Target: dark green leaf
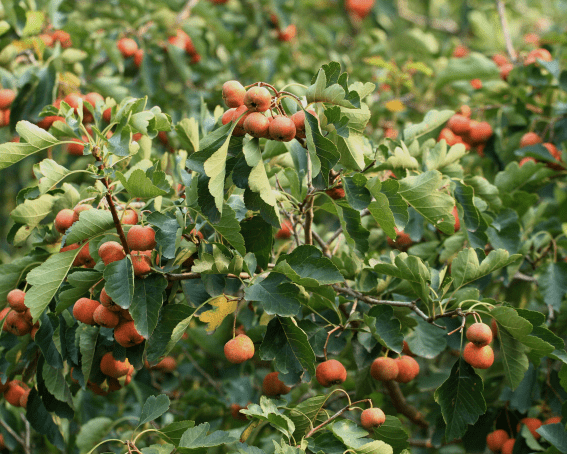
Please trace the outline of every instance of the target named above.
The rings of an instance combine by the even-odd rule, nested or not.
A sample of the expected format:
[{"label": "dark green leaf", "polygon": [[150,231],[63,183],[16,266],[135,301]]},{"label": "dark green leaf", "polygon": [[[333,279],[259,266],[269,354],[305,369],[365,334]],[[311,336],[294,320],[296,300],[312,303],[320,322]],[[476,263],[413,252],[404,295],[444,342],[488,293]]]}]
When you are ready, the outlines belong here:
[{"label": "dark green leaf", "polygon": [[298,287],[290,282],[287,277],[279,273],[272,272],[265,278],[261,280],[257,279],[253,284],[245,289],[245,299],[248,301],[256,301],[260,302],[268,314],[276,314],[282,316],[294,316],[298,314],[301,306],[298,299],[300,291]]},{"label": "dark green leaf", "polygon": [[143,279],[136,279],[132,303],[128,309],[134,321],[136,329],[142,336],[148,339],[154,330],[158,322],[159,313],[162,306],[163,298],[163,293],[166,288],[168,283],[164,276],[157,274],[153,274]]}]

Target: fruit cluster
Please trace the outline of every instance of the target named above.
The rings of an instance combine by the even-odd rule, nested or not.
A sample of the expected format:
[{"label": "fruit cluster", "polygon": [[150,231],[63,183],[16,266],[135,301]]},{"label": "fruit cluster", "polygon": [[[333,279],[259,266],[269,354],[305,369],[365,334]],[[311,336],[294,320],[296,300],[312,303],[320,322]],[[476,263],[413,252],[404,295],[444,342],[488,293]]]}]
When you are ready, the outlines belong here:
[{"label": "fruit cluster", "polygon": [[[538,144],[542,144],[548,151],[553,158],[557,161],[562,162],[562,155],[555,145],[549,142],[543,143],[543,139],[537,134],[533,132],[528,132],[523,135],[520,140],[519,147],[522,148]],[[530,157],[526,157],[520,160],[519,166],[521,166],[530,161],[537,162],[536,158]],[[554,169],[563,169],[564,167],[550,162],[550,167]]]},{"label": "fruit cluster", "polygon": [[10,122],[10,108],[16,96],[16,93],[12,89],[4,88],[0,90],[0,127],[8,126]]},{"label": "fruit cluster", "polygon": [[383,382],[391,381],[393,380],[400,383],[408,383],[414,379],[419,374],[420,370],[419,364],[412,356],[404,354],[397,358],[391,358],[387,356],[376,358],[372,363],[370,372],[372,377],[376,380]]},{"label": "fruit cluster", "polygon": [[[502,429],[498,429],[488,434],[486,438],[487,447],[494,453],[508,454],[512,454],[515,443],[515,439],[510,437],[506,431]],[[543,422],[536,418],[524,418],[519,421],[516,428],[518,433],[521,429],[524,424],[536,440],[539,440],[541,436],[536,430],[543,425],[560,423],[563,418],[556,416],[547,419]]]},{"label": "fruit cluster", "polygon": [[[295,138],[300,139],[305,138],[305,112],[301,110],[288,117],[279,104],[281,94],[269,85],[261,82],[245,88],[241,83],[235,80],[224,82],[222,89],[222,96],[229,109],[222,115],[222,125],[232,122],[236,123],[233,132],[233,136],[243,136],[247,133],[256,138],[265,138],[276,141],[289,142]],[[266,87],[268,87],[274,91],[274,97]],[[272,109],[278,111],[277,115],[273,114]],[[269,115],[264,114],[269,111]],[[312,115],[316,113],[311,111]]]},{"label": "fruit cluster", "polygon": [[491,328],[486,324],[477,322],[471,325],[466,332],[466,336],[469,341],[464,348],[463,356],[465,361],[473,367],[479,369],[487,369],[494,363],[494,353],[492,348],[489,344],[493,341],[493,334]]},{"label": "fruit cluster", "polygon": [[438,137],[438,142],[444,138],[449,147],[459,143],[463,144],[468,151],[475,147],[478,154],[482,157],[484,156],[483,150],[487,141],[493,135],[493,131],[491,125],[485,121],[479,122],[471,119],[471,109],[465,105],[460,108],[460,112],[453,115],[449,120],[446,126],[441,131]]},{"label": "fruit cluster", "polygon": [[20,380],[15,380],[7,381],[3,384],[0,378],[0,392],[2,392],[5,399],[10,404],[15,407],[27,408],[28,397],[31,390],[27,384]]},{"label": "fruit cluster", "polygon": [[271,14],[270,19],[272,24],[275,26],[278,40],[283,42],[287,42],[292,40],[296,35],[296,26],[293,24],[288,25],[286,28],[282,29],[280,27],[278,18],[275,14]]},{"label": "fruit cluster", "polygon": [[0,313],[0,323],[4,320],[3,331],[9,332],[17,336],[23,336],[30,333],[32,340],[34,340],[36,333],[39,328],[39,322],[32,324],[33,321],[30,309],[26,307],[24,302],[25,298],[25,292],[19,289],[14,289],[8,293],[7,298],[8,306],[3,309]]}]

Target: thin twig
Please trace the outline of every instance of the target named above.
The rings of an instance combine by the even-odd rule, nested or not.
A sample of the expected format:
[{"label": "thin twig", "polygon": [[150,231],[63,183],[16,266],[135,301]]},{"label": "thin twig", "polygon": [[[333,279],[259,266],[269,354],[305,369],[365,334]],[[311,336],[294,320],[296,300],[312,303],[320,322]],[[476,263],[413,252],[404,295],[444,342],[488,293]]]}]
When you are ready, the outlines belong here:
[{"label": "thin twig", "polygon": [[20,444],[25,448],[25,443],[23,439],[15,433],[13,429],[2,419],[0,419],[0,425],[2,425],[11,436]]},{"label": "thin twig", "polygon": [[184,6],[183,8],[177,16],[175,21],[176,25],[181,23],[181,22],[189,17],[192,9],[198,2],[198,0],[189,0]]},{"label": "thin twig", "polygon": [[201,367],[188,351],[184,348],[184,353],[198,372],[219,392],[223,392],[221,385],[218,383],[203,369]]},{"label": "thin twig", "polygon": [[314,433],[341,415],[355,405],[364,402],[371,402],[370,399],[365,399],[358,401],[354,402],[349,405],[346,406],[337,412],[332,416],[322,423],[309,431],[305,436],[306,439],[310,437]]},{"label": "thin twig", "polygon": [[505,41],[506,49],[510,59],[512,62],[516,62],[516,57],[508,27],[506,18],[505,13],[505,8],[504,4],[502,0],[496,0],[496,4],[498,13],[500,20]]},{"label": "thin twig", "polygon": [[423,428],[428,428],[429,424],[418,410],[407,402],[398,384],[393,381],[385,381],[384,385],[388,392],[392,402],[396,410],[408,418],[413,423]]},{"label": "thin twig", "polygon": [[323,254],[329,258],[331,258],[331,255],[329,251],[329,248],[325,241],[314,231],[312,231],[312,236],[320,246],[322,249]]}]

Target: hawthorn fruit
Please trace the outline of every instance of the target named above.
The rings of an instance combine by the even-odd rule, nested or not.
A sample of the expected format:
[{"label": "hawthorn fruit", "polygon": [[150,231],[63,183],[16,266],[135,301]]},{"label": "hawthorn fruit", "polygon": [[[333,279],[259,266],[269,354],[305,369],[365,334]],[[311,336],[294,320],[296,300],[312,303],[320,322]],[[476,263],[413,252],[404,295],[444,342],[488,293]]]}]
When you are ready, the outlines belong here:
[{"label": "hawthorn fruit", "polygon": [[73,219],[74,215],[74,211],[70,209],[64,209],[59,211],[55,218],[54,222],[54,226],[56,230],[60,233],[65,233],[66,230],[70,228],[74,221]]},{"label": "hawthorn fruit", "polygon": [[542,426],[542,422],[539,419],[535,418],[524,418],[520,420],[520,421],[517,425],[517,431],[518,433],[521,429],[522,425],[526,425],[529,430],[533,436],[536,440],[539,440],[541,436],[540,435],[536,430]]},{"label": "hawthorn fruit", "polygon": [[361,426],[367,430],[371,430],[375,427],[379,427],[386,421],[386,417],[383,411],[379,408],[372,407],[374,408],[369,408],[365,410],[361,413]]},{"label": "hawthorn fruit", "polygon": [[481,79],[473,79],[470,81],[470,85],[475,89],[478,90],[482,88],[482,83]]},{"label": "hawthorn fruit", "polygon": [[452,146],[458,143],[461,143],[461,137],[456,135],[451,129],[447,128],[443,128],[440,133],[438,137],[437,141],[445,140],[448,146]]},{"label": "hawthorn fruit", "polygon": [[296,133],[296,129],[293,121],[289,118],[285,116],[279,115],[274,117],[269,126],[269,135],[270,139],[283,142],[288,142],[295,138]]},{"label": "hawthorn fruit", "polygon": [[[305,125],[305,114],[304,110],[299,110],[290,117],[294,124],[296,129],[296,137],[301,139],[306,138]],[[317,118],[316,112],[311,109],[307,111]]]},{"label": "hawthorn fruit", "polygon": [[135,225],[130,228],[127,234],[127,243],[129,248],[134,251],[146,251],[154,249],[156,246],[155,235],[155,231],[149,226],[145,226]]},{"label": "hawthorn fruit", "polygon": [[524,65],[527,66],[531,64],[536,63],[538,59],[545,61],[552,61],[552,56],[548,50],[543,48],[539,48],[531,51],[529,53],[524,60]]},{"label": "hawthorn fruit", "polygon": [[131,257],[135,276],[142,276],[147,274],[151,272],[151,249],[146,251],[131,251]]},{"label": "hawthorn fruit", "polygon": [[263,394],[269,396],[277,396],[287,394],[290,392],[291,388],[285,385],[278,377],[279,372],[272,372],[267,374],[263,380],[263,386],[262,384]]},{"label": "hawthorn fruit", "polygon": [[364,19],[370,12],[372,10],[376,0],[345,0],[345,8],[349,14],[351,14],[360,19]]},{"label": "hawthorn fruit", "polygon": [[15,289],[10,291],[7,295],[7,301],[9,305],[14,311],[21,312],[25,312],[27,308],[24,302],[25,296],[25,292],[19,289]]},{"label": "hawthorn fruit", "polygon": [[94,208],[90,205],[86,204],[79,204],[73,209],[74,213],[73,218],[73,222],[75,222],[79,221],[80,215],[83,211],[86,211]]},{"label": "hawthorn fruit", "polygon": [[415,359],[407,355],[403,355],[395,360],[397,364],[398,368],[398,373],[394,381],[401,383],[408,383],[414,379],[418,375],[420,371],[420,367],[418,363]]},{"label": "hawthorn fruit", "polygon": [[153,366],[150,367],[148,362],[146,361],[147,367],[152,370],[159,370],[166,373],[171,373],[177,369],[177,363],[174,357],[170,356],[163,357],[163,359]]},{"label": "hawthorn fruit", "polygon": [[114,303],[114,302],[108,295],[105,288],[104,287],[101,291],[99,298],[102,306],[103,306],[109,309],[110,311],[115,312],[119,312],[123,309],[118,305]]},{"label": "hawthorn fruit", "polygon": [[468,134],[470,130],[470,119],[462,114],[454,114],[450,119],[447,124],[451,131],[458,135]]},{"label": "hawthorn fruit", "polygon": [[234,364],[239,364],[253,357],[255,352],[254,345],[252,341],[246,334],[240,334],[227,342],[224,347],[224,354],[228,361]]},{"label": "hawthorn fruit", "polygon": [[487,435],[486,440],[487,446],[491,451],[495,452],[499,452],[504,444],[509,438],[508,433],[504,430],[500,429],[494,431]]},{"label": "hawthorn fruit", "polygon": [[117,342],[122,346],[126,348],[134,346],[139,344],[144,341],[144,337],[138,333],[132,320],[120,322],[118,326],[114,330],[114,337]]},{"label": "hawthorn fruit", "polygon": [[490,344],[493,339],[491,328],[487,325],[483,323],[474,323],[467,329],[466,334],[467,339],[478,347],[483,347]]},{"label": "hawthorn fruit", "polygon": [[82,140],[75,138],[71,139],[72,143],[67,143],[66,146],[66,150],[69,155],[76,156],[83,156],[83,153],[85,145],[87,140],[86,136],[82,136]]},{"label": "hawthorn fruit", "polygon": [[74,304],[73,311],[73,316],[79,321],[88,325],[95,325],[96,323],[93,318],[95,310],[101,305],[98,301],[87,298],[81,298]]},{"label": "hawthorn fruit", "polygon": [[492,128],[490,124],[486,122],[471,122],[471,125],[469,133],[469,137],[473,143],[485,142],[492,136],[493,132]]},{"label": "hawthorn fruit", "polygon": [[461,58],[465,57],[469,54],[469,50],[466,46],[462,45],[457,45],[453,52],[453,57],[457,58]]},{"label": "hawthorn fruit", "polygon": [[13,90],[4,88],[5,89],[0,89],[0,110],[4,110],[9,108],[14,100],[16,96],[15,92]]},{"label": "hawthorn fruit", "polygon": [[502,445],[501,450],[501,454],[513,454],[513,451],[515,443],[515,439],[509,439]]},{"label": "hawthorn fruit", "polygon": [[138,45],[134,39],[128,38],[121,38],[117,43],[117,47],[121,53],[124,58],[128,58],[134,56],[134,55],[138,49]]},{"label": "hawthorn fruit", "polygon": [[561,423],[562,419],[560,416],[553,416],[555,417],[551,417],[545,420],[542,425],[546,425],[551,424]]},{"label": "hawthorn fruit", "polygon": [[117,312],[112,311],[108,308],[100,304],[94,312],[93,317],[94,322],[100,326],[108,328],[114,328],[120,323],[120,318]]},{"label": "hawthorn fruit", "polygon": [[543,145],[548,151],[555,160],[559,161],[563,160],[560,152],[553,143],[543,143]]},{"label": "hawthorn fruit", "polygon": [[341,186],[339,186],[329,189],[328,188],[325,192],[329,197],[335,200],[337,200],[341,199],[345,197],[345,191]]},{"label": "hawthorn fruit", "polygon": [[242,105],[235,109],[233,112],[231,119],[232,122],[237,122],[233,130],[233,136],[239,137],[245,135],[244,123],[249,113],[246,106]]},{"label": "hawthorn fruit", "polygon": [[241,413],[240,412],[241,409],[245,409],[248,407],[244,407],[239,405],[235,403],[232,403],[230,407],[231,415],[234,419],[239,420],[247,420],[247,416]]},{"label": "hawthorn fruit", "polygon": [[26,320],[23,312],[18,312],[13,310],[8,313],[4,325],[4,329],[9,332],[17,336],[22,336],[27,334],[31,332],[32,327],[31,323]]},{"label": "hawthorn fruit", "polygon": [[19,404],[20,407],[25,409],[27,408],[28,398],[31,391],[31,389],[26,389],[28,390],[25,390],[23,395],[20,397]]},{"label": "hawthorn fruit", "polygon": [[126,255],[122,245],[115,241],[107,241],[99,246],[98,253],[99,256],[106,266],[110,264],[110,263],[124,259]]},{"label": "hawthorn fruit", "polygon": [[138,222],[138,215],[136,211],[130,209],[126,209],[128,210],[125,210],[121,218],[121,223],[125,225],[136,225]]},{"label": "hawthorn fruit", "polygon": [[88,268],[92,268],[95,266],[95,262],[91,255],[90,256],[89,248],[89,244],[88,242],[84,244],[76,258],[76,262],[77,261],[79,265],[84,265]]},{"label": "hawthorn fruit", "polygon": [[272,101],[272,98],[269,91],[264,87],[254,86],[247,90],[243,100],[244,105],[252,112],[264,112],[269,109]]},{"label": "hawthorn fruit", "polygon": [[413,243],[413,242],[408,234],[395,228],[396,234],[396,238],[394,241],[389,237],[387,235],[387,243],[390,247],[395,248],[403,252],[405,252]]},{"label": "hawthorn fruit", "polygon": [[524,134],[521,138],[520,142],[519,147],[522,148],[533,145],[543,142],[542,138],[535,133],[533,132],[529,132]]},{"label": "hawthorn fruit", "polygon": [[54,31],[51,37],[52,37],[53,41],[57,41],[60,42],[62,48],[67,48],[72,46],[72,42],[70,34],[62,30],[57,30],[55,31]]},{"label": "hawthorn fruit", "polygon": [[492,366],[494,359],[494,353],[492,348],[488,345],[482,346],[484,347],[479,347],[472,342],[470,342],[465,346],[463,354],[464,360],[474,368],[481,369],[486,369]]},{"label": "hawthorn fruit", "polygon": [[252,136],[252,137],[259,138],[267,137],[269,131],[270,121],[263,113],[257,112],[253,112],[247,115],[243,125],[245,132]]},{"label": "hawthorn fruit", "polygon": [[527,163],[533,161],[531,162],[537,163],[537,160],[535,158],[531,157],[524,157],[519,163],[519,165],[520,167]]},{"label": "hawthorn fruit", "polygon": [[452,209],[452,214],[454,218],[455,222],[454,223],[454,232],[455,232],[459,231],[460,227],[460,222],[457,206],[454,206],[453,211]]},{"label": "hawthorn fruit", "polygon": [[28,388],[26,384],[19,380],[12,380],[9,385],[8,389],[4,393],[4,397],[11,405],[16,407],[20,407],[20,401],[21,397],[25,394]]},{"label": "hawthorn fruit", "polygon": [[372,377],[376,380],[381,381],[386,381],[395,380],[398,375],[399,371],[398,364],[396,360],[392,358],[386,357],[379,357],[374,360],[371,366],[370,373]]},{"label": "hawthorn fruit", "polygon": [[112,352],[108,352],[103,355],[100,364],[100,368],[101,372],[106,375],[113,378],[119,378],[127,375],[133,372],[134,368],[126,358],[124,361],[119,361],[114,358]]},{"label": "hawthorn fruit", "polygon": [[329,387],[334,385],[343,383],[347,377],[347,372],[345,368],[342,363],[336,360],[332,359],[319,364],[316,369],[316,379],[321,386],[325,387]]},{"label": "hawthorn fruit", "polygon": [[280,230],[279,229],[274,238],[279,239],[289,239],[291,236],[293,231],[293,227],[290,221],[286,220],[282,222]]},{"label": "hawthorn fruit", "polygon": [[294,24],[290,24],[283,30],[278,30],[277,35],[278,40],[283,42],[287,42],[292,40],[296,35],[296,27]]},{"label": "hawthorn fruit", "polygon": [[135,52],[134,57],[134,63],[137,68],[140,68],[144,57],[144,51],[143,49],[139,49]]},{"label": "hawthorn fruit", "polygon": [[239,107],[244,104],[245,96],[247,92],[240,82],[235,80],[231,80],[224,83],[222,89],[222,96],[225,103],[229,108],[235,108]]}]

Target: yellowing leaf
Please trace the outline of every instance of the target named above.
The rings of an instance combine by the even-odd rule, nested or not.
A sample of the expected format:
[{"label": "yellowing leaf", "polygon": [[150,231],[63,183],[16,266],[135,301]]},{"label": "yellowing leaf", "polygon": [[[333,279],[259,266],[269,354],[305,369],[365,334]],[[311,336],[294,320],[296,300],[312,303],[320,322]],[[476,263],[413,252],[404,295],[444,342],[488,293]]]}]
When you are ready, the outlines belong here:
[{"label": "yellowing leaf", "polygon": [[213,309],[203,312],[199,317],[200,321],[208,324],[207,329],[208,333],[216,329],[220,326],[226,316],[236,311],[237,307],[237,300],[229,300],[223,295],[212,298],[209,302]]},{"label": "yellowing leaf", "polygon": [[385,106],[390,112],[400,112],[404,110],[405,108],[404,104],[399,100],[391,100],[386,103]]}]

